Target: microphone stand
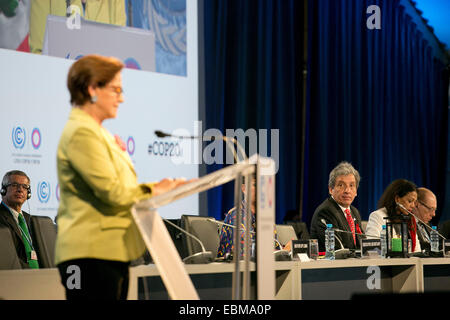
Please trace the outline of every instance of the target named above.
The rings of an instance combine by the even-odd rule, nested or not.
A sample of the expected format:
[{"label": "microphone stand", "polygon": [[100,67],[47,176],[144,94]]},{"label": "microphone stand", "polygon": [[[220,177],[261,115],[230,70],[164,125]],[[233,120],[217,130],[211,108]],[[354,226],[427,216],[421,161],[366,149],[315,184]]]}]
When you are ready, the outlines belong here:
[{"label": "microphone stand", "polygon": [[397,207],[398,206],[405,211],[410,215],[414,217],[414,218],[420,222],[427,228],[431,231],[434,230],[443,240],[447,239],[436,230],[432,229],[429,225],[419,218],[412,212],[408,210],[400,203],[396,202]]},{"label": "microphone stand", "polygon": [[202,251],[196,253],[184,258],[183,261],[186,264],[205,264],[210,263],[214,261],[214,254],[210,251],[206,251],[206,250],[203,244],[200,239],[173,223],[166,219],[163,219],[165,222],[189,236],[195,240],[200,244]]},{"label": "microphone stand", "polygon": [[[183,136],[171,134],[166,133],[159,130],[157,130],[154,132],[157,137],[161,138],[172,137],[178,139],[197,140],[214,141],[218,138],[215,136],[207,136],[203,137],[195,136]],[[242,149],[238,143],[236,139],[232,138],[231,142],[228,138],[229,137],[221,136],[220,135],[220,139],[224,140],[228,149],[232,151],[234,160],[235,163],[239,163],[238,155],[237,154],[235,149],[229,144],[232,142],[236,145],[239,152],[241,152],[241,157],[242,155],[244,159],[246,159],[245,154],[244,152],[244,156],[243,156]]]},{"label": "microphone stand", "polygon": [[[213,218],[208,218],[207,221],[218,224],[218,225],[232,227],[230,228],[235,228],[235,226],[230,224],[225,223],[220,221],[218,221]],[[275,238],[272,239],[277,243],[280,248],[281,248],[284,246]],[[248,231],[252,234],[256,234],[256,232],[254,231]],[[241,229],[239,230],[243,230],[245,229]],[[222,233],[222,229],[220,232]]]},{"label": "microphone stand", "polygon": [[[346,249],[343,245],[343,244],[337,235],[335,236],[337,237],[335,237],[338,241],[341,247],[341,249]],[[325,228],[328,228],[327,224],[325,220],[325,219],[322,218],[320,221],[327,227]],[[333,228],[332,229],[332,230],[336,231],[339,229]]]},{"label": "microphone stand", "polygon": [[[241,245],[238,233],[236,232],[234,244],[234,249],[233,256],[234,254],[235,272],[233,273],[232,298],[234,300],[241,300],[240,293],[240,268],[239,264],[240,248]],[[235,221],[237,229],[240,225],[241,221],[241,205],[242,199],[240,187],[242,178],[242,174],[238,174],[235,181],[235,206],[237,211]],[[244,293],[243,300],[250,300],[250,258],[249,254],[244,255],[245,263],[244,278],[243,291]],[[247,207],[247,218],[244,224],[246,230],[249,230],[250,218],[251,211],[250,206],[251,202],[250,181],[250,176],[253,172],[249,172],[245,178],[247,192],[247,196],[249,205]],[[170,137],[181,139],[199,139],[201,140],[205,137],[191,136],[179,136],[166,133],[156,130],[154,134],[161,138]],[[229,145],[229,138],[221,135],[221,139],[226,142],[227,147],[231,149],[233,153],[235,164],[240,162],[235,149]],[[236,146],[236,148],[243,158],[243,160],[247,160],[245,152],[236,139],[232,138],[230,139]],[[244,238],[244,251],[248,253],[250,235],[247,231]],[[206,137],[209,141],[214,141],[216,136]]]}]

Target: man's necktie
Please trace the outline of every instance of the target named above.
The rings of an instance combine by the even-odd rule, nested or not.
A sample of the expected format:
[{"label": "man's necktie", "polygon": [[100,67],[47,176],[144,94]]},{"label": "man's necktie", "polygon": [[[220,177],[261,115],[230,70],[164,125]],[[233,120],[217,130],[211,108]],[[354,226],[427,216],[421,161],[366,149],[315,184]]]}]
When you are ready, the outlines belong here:
[{"label": "man's necktie", "polygon": [[32,247],[32,241],[24,218],[21,212],[18,217],[19,222],[19,226],[21,230],[23,242],[24,242],[29,267],[33,269],[38,269],[39,267],[37,259],[36,254]]},{"label": "man's necktie", "polygon": [[356,244],[355,226],[353,218],[349,209],[345,209],[346,218],[350,227],[353,237],[354,244]]}]

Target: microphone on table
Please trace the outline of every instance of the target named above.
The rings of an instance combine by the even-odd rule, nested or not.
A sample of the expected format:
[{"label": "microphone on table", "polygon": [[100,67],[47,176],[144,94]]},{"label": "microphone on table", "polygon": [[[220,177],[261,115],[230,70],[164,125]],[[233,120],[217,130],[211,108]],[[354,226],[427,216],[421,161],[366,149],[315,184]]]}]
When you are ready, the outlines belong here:
[{"label": "microphone on table", "polygon": [[[236,228],[236,226],[226,223],[225,223],[221,221],[219,221],[213,218],[207,218],[206,220],[210,222],[218,224],[222,226],[226,226],[234,228]],[[255,234],[257,233],[254,231],[250,231],[250,233]],[[240,228],[241,231],[245,230],[241,228]]]},{"label": "microphone on table", "polygon": [[[282,250],[278,250],[274,251],[275,259],[277,261],[283,261],[290,260],[290,252],[286,250],[280,249]],[[230,227],[236,230],[236,226],[219,221],[213,218],[208,218],[207,221],[221,225]],[[275,238],[272,239],[278,244],[280,248],[283,248],[282,244]],[[252,231],[249,232],[256,235],[256,232]],[[240,228],[238,228],[242,231],[244,229]]]},{"label": "microphone on table", "polygon": [[401,203],[397,202],[396,201],[396,205],[402,209],[407,213],[412,216],[420,222],[427,228],[430,230],[434,230],[441,238],[445,240],[446,238],[436,230],[432,229],[429,225],[419,218],[413,213],[404,207]]},{"label": "microphone on table", "polygon": [[[346,249],[343,245],[343,244],[337,235],[335,236],[337,237],[335,237],[338,241],[341,247],[341,249]],[[323,217],[320,221],[327,227],[325,228],[328,228],[327,223]],[[342,230],[338,229],[333,227],[332,230],[339,232],[342,232]]]},{"label": "microphone on table", "polygon": [[210,263],[214,261],[216,255],[214,254],[210,251],[206,251],[206,250],[202,242],[202,241],[192,234],[166,219],[163,219],[165,222],[174,227],[195,240],[200,244],[202,251],[196,253],[184,258],[183,261],[186,264],[205,264]]},{"label": "microphone on table", "polygon": [[[366,233],[360,233],[355,231],[354,235],[358,235],[368,238],[366,237],[377,239],[381,239],[381,237],[374,236],[365,234]],[[337,228],[332,228],[333,230],[337,232],[351,234],[353,235],[353,232],[339,229]],[[326,225],[326,221],[324,219],[320,219],[322,220],[320,221]]]},{"label": "microphone on table", "polygon": [[243,161],[247,159],[245,152],[238,142],[235,138],[230,138],[226,136],[222,136],[218,137],[214,136],[184,136],[171,134],[163,132],[159,130],[154,131],[154,132],[157,137],[162,138],[171,137],[179,139],[184,139],[197,140],[199,139],[207,141],[214,141],[217,139],[221,139],[226,142],[227,147],[232,151],[235,162],[235,163],[239,163],[239,158],[234,147],[228,144],[233,143],[243,158]]}]

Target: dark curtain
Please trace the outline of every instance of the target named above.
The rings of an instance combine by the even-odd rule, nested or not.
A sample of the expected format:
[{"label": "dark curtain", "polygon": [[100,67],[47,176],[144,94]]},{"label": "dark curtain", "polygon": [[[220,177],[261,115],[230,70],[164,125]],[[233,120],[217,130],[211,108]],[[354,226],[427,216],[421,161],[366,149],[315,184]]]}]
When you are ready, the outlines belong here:
[{"label": "dark curtain", "polygon": [[[360,173],[362,178],[355,203],[364,219],[368,219],[369,214],[376,209],[377,202],[386,186],[396,178],[405,178],[432,190],[438,198],[438,209],[444,204],[446,152],[448,127],[447,116],[447,98],[448,78],[443,63],[435,58],[430,45],[398,0],[309,0],[308,25],[309,32],[308,47],[309,62],[308,66],[307,127],[305,162],[305,184],[303,218],[309,224],[314,210],[328,195],[327,185],[329,172],[341,161],[350,161]],[[381,9],[381,30],[369,30],[366,26],[366,21],[370,15],[365,12],[369,5],[378,5]]]},{"label": "dark curtain", "polygon": [[[267,129],[268,157],[276,149],[274,143],[278,143],[279,151],[278,172],[276,176],[276,219],[279,224],[290,210],[298,211],[300,158],[301,148],[300,143],[302,116],[301,108],[302,92],[301,74],[303,51],[303,1],[293,0],[220,0],[214,1],[206,0],[204,3],[205,81],[206,122],[203,129],[218,128],[224,136],[227,129],[241,129],[245,131],[252,128],[256,130]],[[230,183],[225,186],[208,191],[208,215],[222,220],[225,214],[233,205],[234,186]],[[272,143],[270,129],[279,129],[279,140]],[[207,166],[208,173],[222,168],[221,163]],[[258,134],[258,140],[266,138]]]}]

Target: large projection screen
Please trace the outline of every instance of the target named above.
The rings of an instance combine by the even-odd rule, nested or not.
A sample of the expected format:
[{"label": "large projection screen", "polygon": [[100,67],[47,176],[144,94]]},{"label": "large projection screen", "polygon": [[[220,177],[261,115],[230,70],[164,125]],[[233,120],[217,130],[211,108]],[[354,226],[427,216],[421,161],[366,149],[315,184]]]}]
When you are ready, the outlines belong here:
[{"label": "large projection screen", "polygon": [[[195,142],[156,138],[154,130],[196,136],[199,125],[198,54],[198,5],[196,0],[145,0],[141,1],[124,1],[127,15],[133,14],[134,27],[145,29],[154,34],[156,70],[152,72],[139,70],[139,61],[130,57],[125,62],[128,67],[122,71],[125,102],[120,105],[117,119],[111,119],[104,122],[104,126],[113,134],[119,135],[127,144],[127,151],[135,167],[139,182],[157,181],[165,177],[197,178],[199,174],[199,161],[197,157],[197,146]],[[0,175],[14,169],[25,171],[31,178],[32,197],[22,208],[33,215],[56,217],[59,201],[59,189],[56,168],[56,152],[59,138],[71,108],[66,82],[68,70],[75,59],[84,54],[96,53],[82,50],[76,55],[72,52],[65,57],[57,57],[20,51],[33,50],[24,45],[30,35],[25,32],[19,33],[15,42],[9,39],[6,32],[0,32],[0,88],[1,96],[0,119],[0,145],[3,151],[0,160]],[[182,214],[199,214],[199,196],[192,196],[160,209],[160,214],[165,218],[177,218]],[[5,17],[0,11],[0,28],[16,27],[31,17],[30,1],[22,1],[13,17]],[[115,29],[133,32],[133,27],[124,25]],[[141,57],[140,46],[136,45],[136,49]],[[128,16],[127,24],[131,23]]]}]

